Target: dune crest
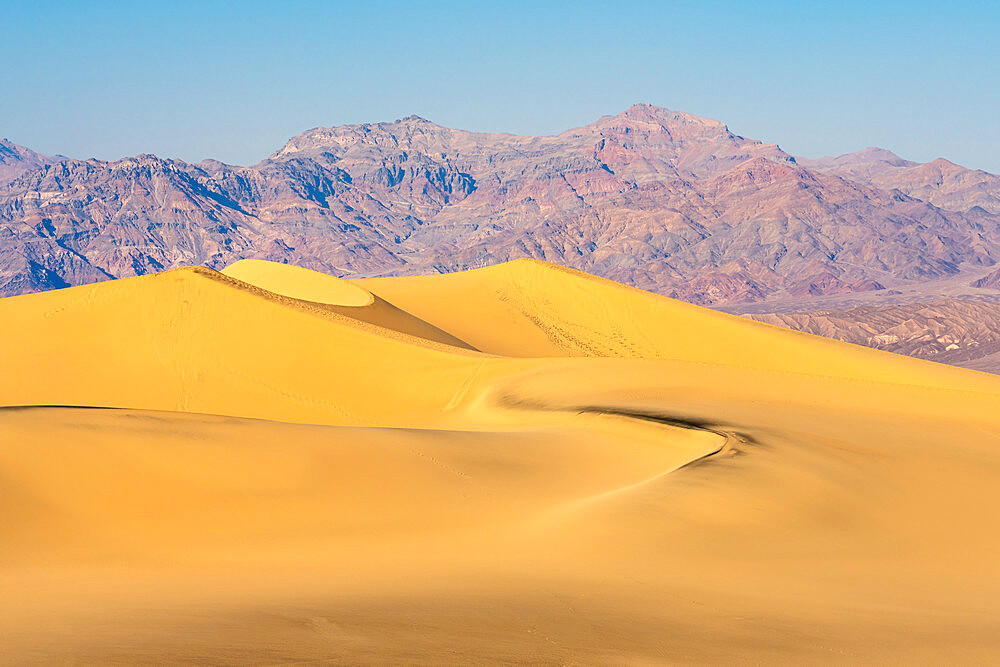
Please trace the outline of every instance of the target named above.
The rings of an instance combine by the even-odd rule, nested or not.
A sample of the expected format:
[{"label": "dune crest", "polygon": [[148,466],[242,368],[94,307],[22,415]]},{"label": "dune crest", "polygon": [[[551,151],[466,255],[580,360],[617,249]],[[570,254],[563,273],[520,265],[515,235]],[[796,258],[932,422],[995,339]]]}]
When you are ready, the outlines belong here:
[{"label": "dune crest", "polygon": [[700,308],[542,262],[518,261],[457,274],[349,281],[271,262],[240,261],[220,273],[199,267],[0,300],[5,333],[0,391],[0,576],[3,661],[21,664],[67,661],[188,663],[330,661],[351,664],[473,662],[984,662],[1000,654],[1000,542],[992,529],[1000,519],[995,493],[1000,473],[1000,378],[832,341]]},{"label": "dune crest", "polygon": [[240,260],[222,270],[222,274],[278,295],[315,304],[334,312],[396,332],[451,346],[470,349],[469,345],[448,333],[398,308],[381,298],[348,281],[300,267],[262,260]]},{"label": "dune crest", "polygon": [[359,307],[371,305],[374,299],[370,293],[351,283],[326,274],[299,267],[262,260],[244,259],[233,263],[221,270],[222,274],[287,297],[311,302],[333,305]]}]

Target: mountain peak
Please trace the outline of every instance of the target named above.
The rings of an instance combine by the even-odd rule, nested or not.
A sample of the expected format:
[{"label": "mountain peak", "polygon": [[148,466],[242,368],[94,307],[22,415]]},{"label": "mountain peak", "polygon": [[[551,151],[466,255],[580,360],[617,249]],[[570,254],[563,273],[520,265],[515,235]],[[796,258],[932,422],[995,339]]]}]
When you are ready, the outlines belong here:
[{"label": "mountain peak", "polygon": [[17,159],[24,159],[24,156],[33,155],[38,155],[26,147],[16,144],[5,137],[0,140],[0,156],[8,156]]},{"label": "mountain peak", "polygon": [[669,137],[693,139],[700,141],[709,141],[718,139],[727,140],[732,136],[723,122],[694,115],[646,103],[638,103],[617,114],[604,116],[589,124],[563,132],[560,137],[577,137],[596,134],[602,136],[612,133],[638,134],[643,136],[662,135]]},{"label": "mountain peak", "polygon": [[268,159],[276,159],[308,151],[338,151],[349,145],[366,144],[376,145],[383,143],[394,144],[413,136],[440,136],[445,134],[458,133],[463,131],[446,128],[415,114],[399,119],[373,123],[347,124],[328,127],[316,127],[305,131],[289,139],[286,144]]},{"label": "mountain peak", "polygon": [[726,124],[720,121],[697,116],[685,112],[677,111],[648,103],[637,103],[613,117],[643,120],[653,120],[672,123],[688,123],[726,129]]},{"label": "mountain peak", "polygon": [[25,172],[53,163],[56,159],[36,152],[12,142],[4,137],[0,142],[0,184],[8,182]]},{"label": "mountain peak", "polygon": [[955,168],[964,169],[963,167],[942,157],[939,157],[927,163],[927,165],[950,170]]},{"label": "mountain peak", "polygon": [[903,158],[889,150],[878,147],[868,147],[861,150],[841,155],[834,158],[819,158],[822,160],[829,160],[834,161],[839,164],[863,164],[879,162],[883,162],[893,166],[911,166],[917,164]]},{"label": "mountain peak", "polygon": [[[414,115],[395,121],[313,128],[291,139],[273,159],[235,170],[211,161],[194,165],[144,154],[115,161],[66,161],[62,167],[34,169],[15,160],[17,187],[0,187],[0,228],[14,224],[25,233],[0,238],[0,249],[29,257],[68,285],[94,275],[133,275],[180,264],[203,263],[212,266],[247,257],[303,262],[344,275],[382,275],[392,272],[439,272],[525,257],[555,261],[667,294],[715,304],[780,296],[788,286],[807,284],[811,293],[834,294],[888,274],[903,282],[951,276],[965,264],[988,266],[1000,261],[1000,242],[992,232],[1000,222],[1000,187],[983,175],[962,179],[890,165],[899,156],[871,147],[852,157],[864,164],[829,166],[836,179],[807,164],[799,166],[779,146],[737,136],[719,122],[649,104],[639,104],[557,136],[526,136],[450,129]],[[91,269],[66,267],[58,239],[68,239]],[[0,268],[0,289],[23,289],[22,268]],[[914,231],[898,233],[904,223]]]},{"label": "mountain peak", "polygon": [[875,159],[882,160],[889,162],[899,161],[903,161],[903,158],[891,151],[880,147],[867,147],[852,154],[855,156],[875,160]]},{"label": "mountain peak", "polygon": [[873,171],[880,171],[893,168],[912,167],[920,164],[905,159],[886,149],[877,147],[867,147],[860,150],[835,156],[826,156],[815,159],[799,159],[799,163],[810,168],[822,171],[833,171],[856,175],[865,174],[870,177]]}]

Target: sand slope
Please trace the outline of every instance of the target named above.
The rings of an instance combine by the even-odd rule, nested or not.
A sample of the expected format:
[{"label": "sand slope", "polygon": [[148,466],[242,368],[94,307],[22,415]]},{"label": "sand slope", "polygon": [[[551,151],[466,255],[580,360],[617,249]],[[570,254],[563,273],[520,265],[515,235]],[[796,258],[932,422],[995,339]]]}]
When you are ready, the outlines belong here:
[{"label": "sand slope", "polygon": [[520,261],[460,274],[347,282],[284,265],[243,261],[221,273],[198,268],[0,300],[4,336],[0,412],[0,630],[9,663],[94,662],[425,662],[849,662],[994,661],[1000,654],[1000,546],[996,492],[1000,472],[1000,378],[830,341],[683,304],[540,262]]}]

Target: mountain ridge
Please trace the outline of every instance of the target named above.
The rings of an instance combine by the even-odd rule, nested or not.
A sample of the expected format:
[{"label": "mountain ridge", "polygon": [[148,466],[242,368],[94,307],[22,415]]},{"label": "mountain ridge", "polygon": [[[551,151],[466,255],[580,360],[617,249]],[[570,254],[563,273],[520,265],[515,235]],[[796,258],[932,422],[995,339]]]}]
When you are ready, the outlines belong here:
[{"label": "mountain ridge", "polygon": [[5,138],[0,138],[0,186],[16,178],[23,173],[57,161],[61,158],[41,154],[23,146],[14,143]]},{"label": "mountain ridge", "polygon": [[[267,159],[246,168],[208,159],[195,164],[145,154],[113,161],[40,158],[0,186],[0,295],[18,294],[197,263],[216,268],[243,258],[287,261],[348,278],[456,271],[523,257],[552,261],[696,303],[718,305],[887,288],[989,268],[1000,259],[1000,191],[993,192],[989,174],[911,163],[879,148],[849,159],[798,160],[774,144],[740,137],[721,122],[646,104],[639,105],[549,137],[475,132],[444,127],[415,115],[391,122],[313,128],[293,137]],[[940,187],[925,174],[946,173]]]},{"label": "mountain ridge", "polygon": [[854,180],[867,181],[885,189],[896,189],[944,208],[962,211],[968,211],[977,207],[994,214],[1000,213],[1000,176],[985,171],[966,168],[941,157],[922,163],[902,159],[888,151],[870,148],[832,158],[826,157],[813,160],[801,160],[803,164],[817,170],[841,175]]}]

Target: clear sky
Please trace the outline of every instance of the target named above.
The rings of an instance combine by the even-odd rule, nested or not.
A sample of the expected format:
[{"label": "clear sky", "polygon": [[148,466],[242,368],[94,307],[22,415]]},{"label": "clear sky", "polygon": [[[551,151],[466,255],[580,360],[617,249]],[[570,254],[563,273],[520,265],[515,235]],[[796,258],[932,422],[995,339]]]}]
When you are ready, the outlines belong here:
[{"label": "clear sky", "polygon": [[927,1],[669,2],[313,2],[289,0],[228,2],[47,2],[43,0],[0,0],[0,135],[41,152],[109,159],[146,152],[193,161],[211,157],[238,164],[252,164],[276,150],[290,137],[310,127],[396,119],[414,113],[446,126],[477,130],[551,135],[643,101],[724,121],[739,135],[776,142],[792,154],[808,157],[845,153],[875,144],[920,162],[943,156],[967,166],[1000,172],[1000,2]]}]

